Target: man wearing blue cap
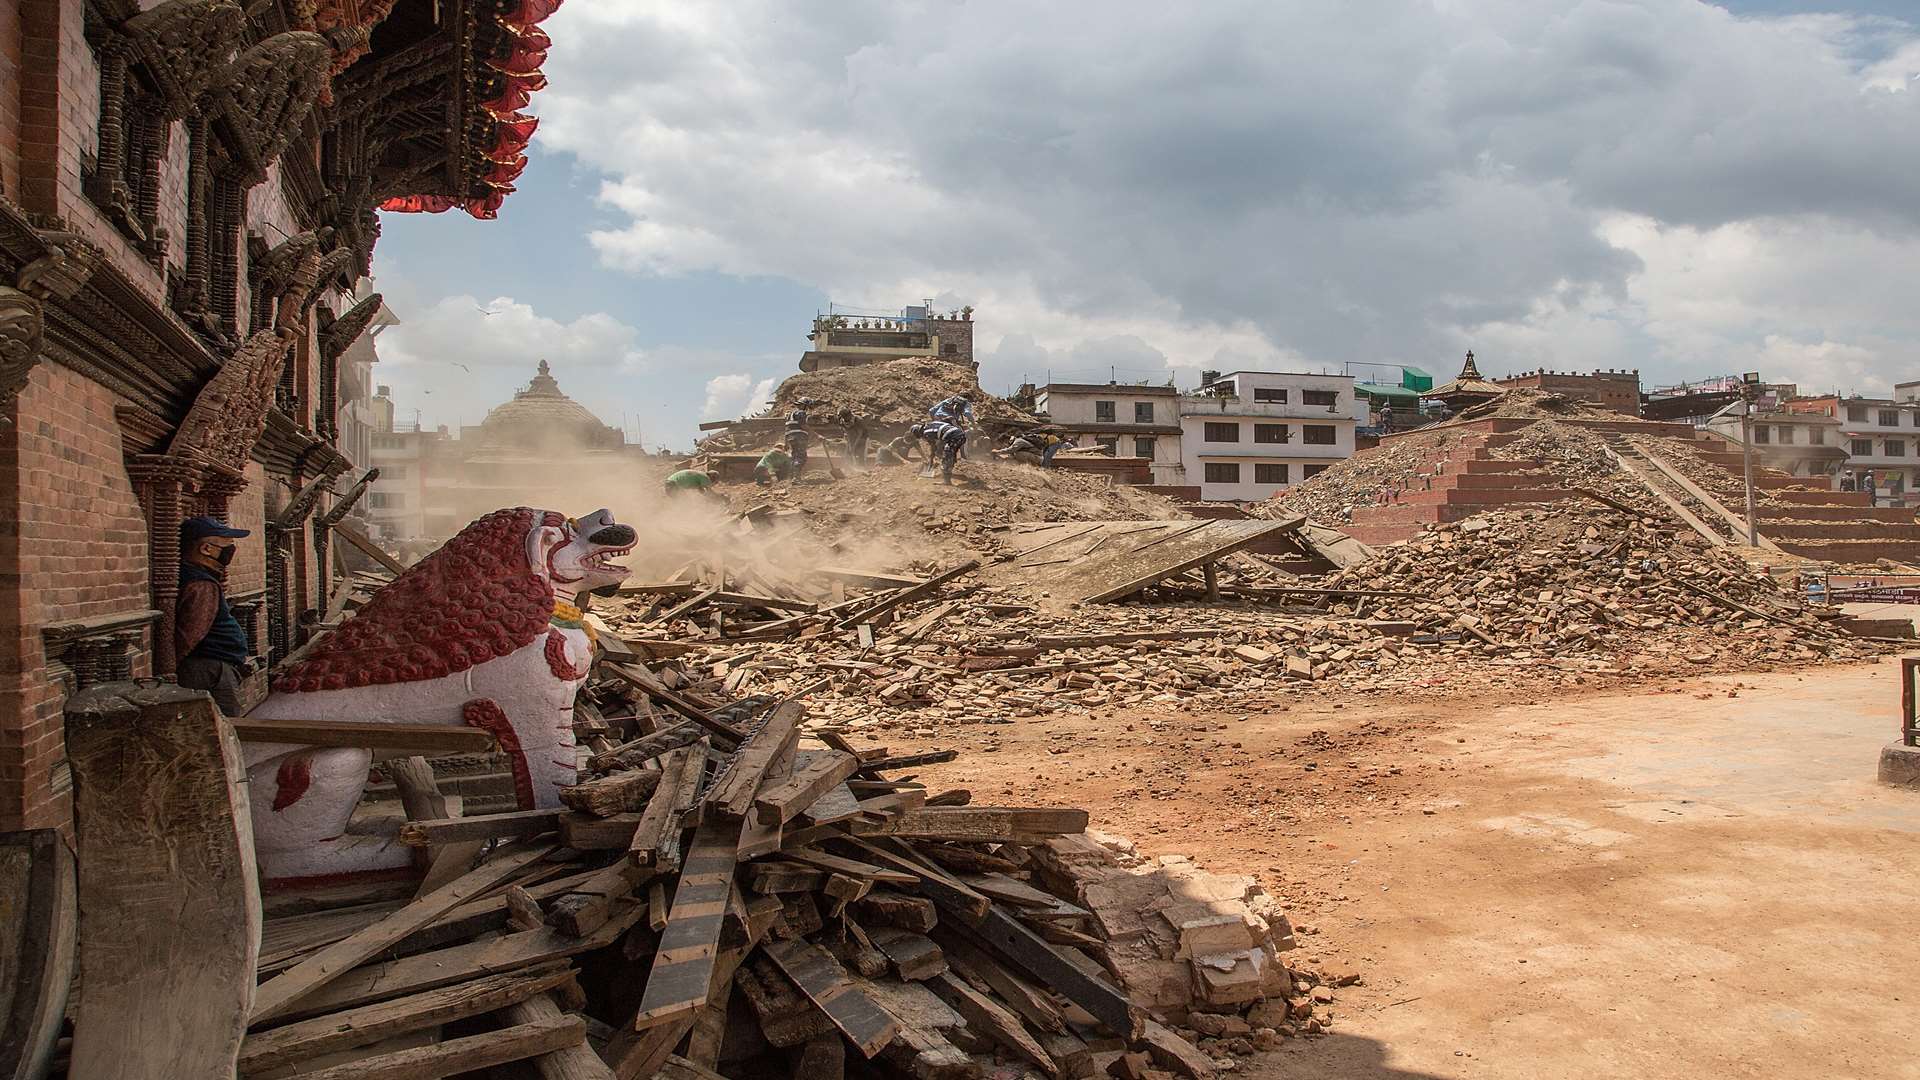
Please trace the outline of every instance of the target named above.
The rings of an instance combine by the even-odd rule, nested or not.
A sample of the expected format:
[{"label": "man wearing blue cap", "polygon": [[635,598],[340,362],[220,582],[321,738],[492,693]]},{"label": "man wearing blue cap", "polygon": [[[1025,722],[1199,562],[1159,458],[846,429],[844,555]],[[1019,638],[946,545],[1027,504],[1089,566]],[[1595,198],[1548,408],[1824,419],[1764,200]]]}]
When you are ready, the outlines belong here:
[{"label": "man wearing blue cap", "polygon": [[246,634],[228,606],[225,595],[226,571],[237,549],[236,540],[250,535],[248,531],[229,527],[211,516],[196,516],[181,523],[181,576],[174,631],[177,681],[184,688],[207,690],[224,715],[237,716],[240,712],[239,688],[251,658]]}]

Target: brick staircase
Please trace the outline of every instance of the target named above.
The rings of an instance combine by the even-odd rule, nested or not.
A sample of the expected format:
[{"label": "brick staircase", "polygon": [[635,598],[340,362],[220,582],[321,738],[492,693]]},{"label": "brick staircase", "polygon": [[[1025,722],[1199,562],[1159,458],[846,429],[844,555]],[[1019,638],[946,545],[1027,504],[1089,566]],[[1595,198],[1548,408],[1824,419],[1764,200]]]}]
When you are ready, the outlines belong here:
[{"label": "brick staircase", "polygon": [[[1759,531],[1787,553],[1811,559],[1844,563],[1870,563],[1882,559],[1911,563],[1920,560],[1920,524],[1910,508],[1875,508],[1866,493],[1835,491],[1777,469],[1755,465],[1754,486],[1776,500],[1793,504],[1792,508],[1762,504],[1759,509]],[[1734,444],[1718,436],[1701,432],[1695,454],[1701,460],[1718,467],[1736,480],[1743,478],[1743,457]],[[1728,506],[1736,513],[1744,512],[1741,506]]]},{"label": "brick staircase", "polygon": [[1388,494],[1381,504],[1354,509],[1350,523],[1341,530],[1367,544],[1386,544],[1416,536],[1428,525],[1458,521],[1499,506],[1553,502],[1570,496],[1565,488],[1539,459],[1500,460],[1492,458],[1489,451],[1519,437],[1514,433],[1474,433],[1468,434],[1431,458],[1421,470],[1424,477]]}]

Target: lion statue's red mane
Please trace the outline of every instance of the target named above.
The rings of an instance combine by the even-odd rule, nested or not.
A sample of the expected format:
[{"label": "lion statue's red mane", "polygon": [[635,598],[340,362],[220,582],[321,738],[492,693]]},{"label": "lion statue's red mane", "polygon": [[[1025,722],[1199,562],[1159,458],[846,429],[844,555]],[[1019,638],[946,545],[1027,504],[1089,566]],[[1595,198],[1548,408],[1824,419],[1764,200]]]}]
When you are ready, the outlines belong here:
[{"label": "lion statue's red mane", "polygon": [[521,507],[497,511],[472,522],[454,538],[380,590],[367,605],[319,641],[307,655],[277,675],[272,688],[286,694],[430,680],[456,673],[524,648],[547,629],[555,605],[552,584],[529,561],[527,537],[536,526],[565,527],[564,514]]}]

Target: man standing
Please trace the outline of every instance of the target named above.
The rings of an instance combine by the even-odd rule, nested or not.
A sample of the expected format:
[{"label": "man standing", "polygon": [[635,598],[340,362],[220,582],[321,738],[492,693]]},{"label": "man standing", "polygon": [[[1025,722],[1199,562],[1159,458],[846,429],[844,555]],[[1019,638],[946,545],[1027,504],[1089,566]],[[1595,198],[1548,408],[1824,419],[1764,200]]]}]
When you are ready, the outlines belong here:
[{"label": "man standing", "polygon": [[236,541],[249,535],[248,531],[229,527],[211,516],[188,518],[181,526],[181,575],[174,630],[178,682],[182,687],[208,691],[224,715],[237,716],[240,712],[239,688],[251,661],[247,636],[228,606],[225,594],[226,573],[237,549]]},{"label": "man standing", "polygon": [[871,435],[870,430],[865,420],[853,412],[850,407],[843,406],[839,411],[836,418],[844,433],[848,456],[856,469],[864,469],[867,463],[866,458],[867,447]]},{"label": "man standing", "polygon": [[1854,471],[1850,468],[1843,471],[1839,480],[1839,491],[1850,493],[1856,491],[1857,483]]},{"label": "man standing", "polygon": [[1877,506],[1877,492],[1876,481],[1873,470],[1869,468],[1862,471],[1860,478],[1860,491],[1864,492],[1869,494],[1869,506]]}]

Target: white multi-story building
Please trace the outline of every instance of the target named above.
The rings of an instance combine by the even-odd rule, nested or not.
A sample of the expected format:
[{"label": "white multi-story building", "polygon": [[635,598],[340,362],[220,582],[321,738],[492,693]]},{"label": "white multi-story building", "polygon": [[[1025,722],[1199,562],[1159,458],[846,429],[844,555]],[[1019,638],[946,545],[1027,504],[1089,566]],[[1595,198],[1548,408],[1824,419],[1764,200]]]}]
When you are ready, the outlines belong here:
[{"label": "white multi-story building", "polygon": [[1250,371],[1225,374],[1205,373],[1199,391],[1178,398],[1181,432],[1180,441],[1186,484],[1199,486],[1204,500],[1262,501],[1354,454],[1356,404],[1353,376]]},{"label": "white multi-story building", "polygon": [[1065,433],[1077,437],[1081,446],[1096,444],[1107,446],[1117,457],[1146,458],[1150,463],[1155,484],[1184,485],[1179,391],[1171,385],[1050,383],[1036,391],[1035,408]]},{"label": "white multi-story building", "polygon": [[1920,383],[1905,383],[1897,385],[1895,398],[1873,398],[1828,396],[1790,401],[1787,407],[1797,412],[1817,412],[1838,420],[1838,436],[1849,455],[1841,468],[1853,470],[1857,477],[1871,470],[1877,499],[1883,505],[1905,505],[1920,498],[1920,398],[1905,395],[1920,395]]}]

